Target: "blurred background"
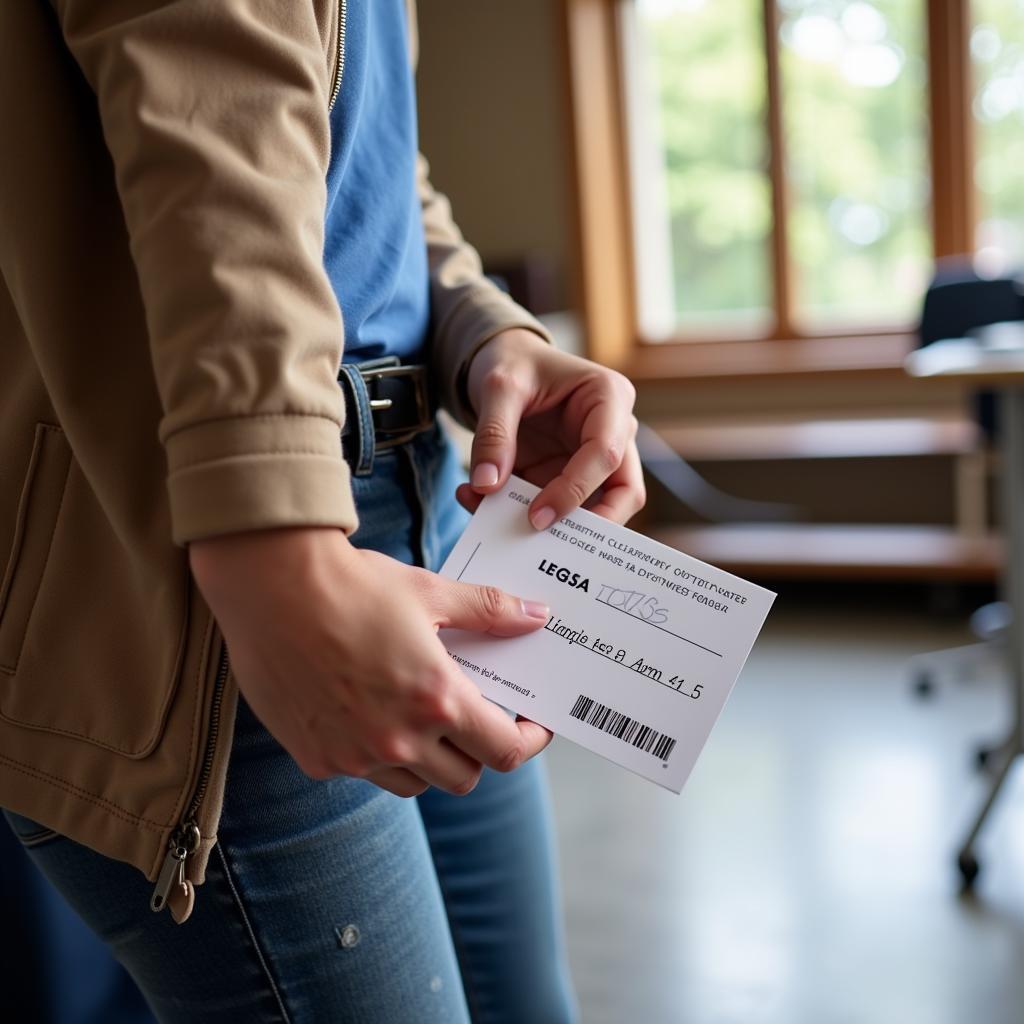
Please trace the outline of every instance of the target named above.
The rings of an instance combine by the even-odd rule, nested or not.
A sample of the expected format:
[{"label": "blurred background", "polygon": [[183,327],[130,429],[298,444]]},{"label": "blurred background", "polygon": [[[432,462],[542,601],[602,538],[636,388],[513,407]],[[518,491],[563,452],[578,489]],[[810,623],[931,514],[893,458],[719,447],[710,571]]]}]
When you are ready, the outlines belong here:
[{"label": "blurred background", "polygon": [[[1024,446],[999,415],[1001,396],[1024,394],[1024,298],[1024,0],[420,0],[420,114],[423,151],[490,272],[551,325],[559,344],[624,371],[637,383],[639,416],[649,426],[650,502],[635,528],[780,592],[764,633],[682,797],[665,793],[564,742],[551,751],[570,949],[585,1024],[834,1024],[999,1024],[1024,1021],[1024,779],[1015,768],[1020,741],[1020,652],[1007,603],[1022,581],[1009,572],[1013,514],[1003,500],[1024,482]],[[950,339],[968,339],[973,369],[943,359]],[[969,835],[997,781],[1006,777],[975,843]]]}]

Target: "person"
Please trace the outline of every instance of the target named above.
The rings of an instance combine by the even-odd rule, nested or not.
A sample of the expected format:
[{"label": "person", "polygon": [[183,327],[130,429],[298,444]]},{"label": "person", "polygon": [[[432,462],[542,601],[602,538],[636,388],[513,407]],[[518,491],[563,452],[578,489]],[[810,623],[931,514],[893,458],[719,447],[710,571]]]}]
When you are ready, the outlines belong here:
[{"label": "person", "polygon": [[[527,514],[539,530],[581,505],[623,522],[644,503],[629,382],[617,373],[554,349],[542,326],[486,279],[417,152],[414,85],[415,13],[403,0],[142,0],[6,3],[0,13],[5,153],[0,179],[0,402],[0,552],[9,551],[0,603],[0,805],[35,862],[127,969],[160,1021],[560,1022],[573,1020],[542,752],[551,733],[488,702],[447,655],[436,631],[448,625],[511,637],[541,627],[548,611],[526,596],[452,582],[435,574],[474,506],[516,472],[541,487]],[[469,482],[434,416],[439,404],[474,431]]]}]

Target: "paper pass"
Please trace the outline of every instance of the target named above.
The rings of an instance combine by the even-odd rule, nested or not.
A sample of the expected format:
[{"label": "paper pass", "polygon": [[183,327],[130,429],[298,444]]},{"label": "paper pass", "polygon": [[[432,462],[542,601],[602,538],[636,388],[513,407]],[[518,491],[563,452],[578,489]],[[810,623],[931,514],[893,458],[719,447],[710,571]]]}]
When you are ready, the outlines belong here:
[{"label": "paper pass", "polygon": [[441,637],[451,655],[488,698],[673,791],[680,792],[740,672],[775,597],[773,593],[581,509],[539,533],[528,523],[526,507],[539,489],[514,476],[501,491],[485,498],[440,573],[465,582],[497,586],[514,595],[547,603],[552,615],[542,629],[520,638],[500,638],[459,630],[441,630]]}]

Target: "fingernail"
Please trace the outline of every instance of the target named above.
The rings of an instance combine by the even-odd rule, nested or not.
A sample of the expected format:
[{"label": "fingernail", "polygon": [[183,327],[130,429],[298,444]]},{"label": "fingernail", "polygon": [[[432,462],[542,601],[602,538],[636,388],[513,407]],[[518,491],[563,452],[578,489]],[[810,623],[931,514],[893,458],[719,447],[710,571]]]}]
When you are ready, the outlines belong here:
[{"label": "fingernail", "polygon": [[521,602],[523,613],[529,617],[538,619],[547,620],[550,616],[550,610],[548,606],[541,602],[533,601],[522,599]]},{"label": "fingernail", "polygon": [[472,473],[471,482],[474,487],[490,487],[497,483],[499,475],[498,467],[492,463],[481,463],[476,466]]},{"label": "fingernail", "polygon": [[530,518],[533,525],[537,530],[543,530],[548,528],[555,520],[555,511],[550,507],[546,506],[533,512]]}]

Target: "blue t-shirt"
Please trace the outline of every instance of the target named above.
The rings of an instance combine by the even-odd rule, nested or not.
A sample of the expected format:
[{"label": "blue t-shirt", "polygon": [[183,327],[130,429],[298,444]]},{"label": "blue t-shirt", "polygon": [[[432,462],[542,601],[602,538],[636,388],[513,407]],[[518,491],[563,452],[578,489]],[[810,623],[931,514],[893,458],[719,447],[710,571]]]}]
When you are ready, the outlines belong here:
[{"label": "blue t-shirt", "polygon": [[343,312],[345,332],[344,362],[354,362],[384,355],[415,356],[426,340],[429,320],[429,277],[420,205],[415,186],[415,165],[418,147],[414,83],[409,58],[405,0],[350,0],[347,6],[344,73],[340,92],[331,114],[331,153],[327,176],[325,265]]}]

